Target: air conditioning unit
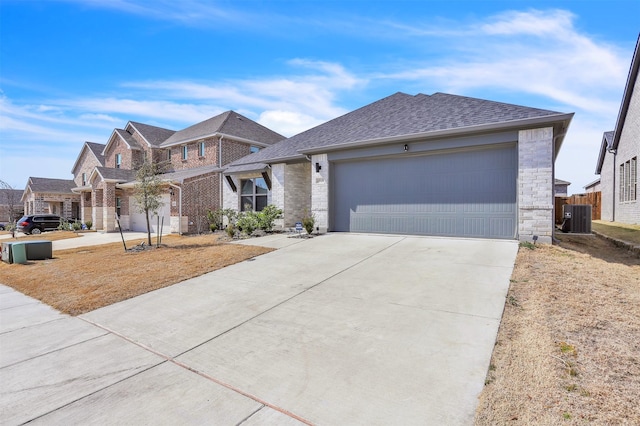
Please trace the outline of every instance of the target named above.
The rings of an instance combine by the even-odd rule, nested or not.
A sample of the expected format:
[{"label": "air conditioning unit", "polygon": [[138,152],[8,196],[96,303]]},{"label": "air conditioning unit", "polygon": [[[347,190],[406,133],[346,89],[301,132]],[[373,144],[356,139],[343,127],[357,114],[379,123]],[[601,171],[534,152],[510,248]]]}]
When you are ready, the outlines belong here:
[{"label": "air conditioning unit", "polygon": [[591,205],[571,205],[563,205],[563,218],[562,231],[572,233],[582,233],[589,234],[591,233],[592,207]]}]

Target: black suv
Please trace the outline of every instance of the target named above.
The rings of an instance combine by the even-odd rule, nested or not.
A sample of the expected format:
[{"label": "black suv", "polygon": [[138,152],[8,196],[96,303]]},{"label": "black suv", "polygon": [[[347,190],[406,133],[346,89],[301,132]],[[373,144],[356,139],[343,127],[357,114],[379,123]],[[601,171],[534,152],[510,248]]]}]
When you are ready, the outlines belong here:
[{"label": "black suv", "polygon": [[16,228],[17,231],[27,234],[39,234],[44,231],[57,230],[62,220],[60,216],[49,214],[43,214],[39,215],[25,215],[17,221]]}]

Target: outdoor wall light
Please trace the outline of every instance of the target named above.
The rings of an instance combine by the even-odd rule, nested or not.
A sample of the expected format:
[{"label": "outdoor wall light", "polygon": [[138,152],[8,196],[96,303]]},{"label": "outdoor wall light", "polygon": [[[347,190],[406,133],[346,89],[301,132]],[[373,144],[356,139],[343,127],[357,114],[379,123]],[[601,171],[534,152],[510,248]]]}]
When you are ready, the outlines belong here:
[{"label": "outdoor wall light", "polygon": [[315,165],[315,169],[316,173],[320,172],[321,168],[322,168],[320,164],[321,163],[316,162]]},{"label": "outdoor wall light", "polygon": [[409,148],[408,144],[405,144],[404,146],[404,150],[406,153],[409,149]]},{"label": "outdoor wall light", "polygon": [[174,191],[173,188],[170,188],[169,192],[170,196],[173,196],[174,195]]}]

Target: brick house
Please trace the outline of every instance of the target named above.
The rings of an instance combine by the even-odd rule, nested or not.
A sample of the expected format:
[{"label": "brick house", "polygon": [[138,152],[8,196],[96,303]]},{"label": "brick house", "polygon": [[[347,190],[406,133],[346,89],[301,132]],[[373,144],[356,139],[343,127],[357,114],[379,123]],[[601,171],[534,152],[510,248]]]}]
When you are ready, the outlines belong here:
[{"label": "brick house", "polygon": [[24,205],[24,214],[55,214],[68,219],[75,219],[80,217],[80,196],[72,191],[75,185],[74,180],[44,178],[38,177],[30,177],[21,198]]},{"label": "brick house", "polygon": [[638,159],[640,155],[640,82],[638,75],[640,68],[640,35],[636,45],[618,116],[614,130],[603,134],[601,145],[596,168],[596,174],[600,175],[600,188],[602,200],[601,209],[601,220],[633,224],[640,224],[640,204],[638,200]]},{"label": "brick house", "polygon": [[530,240],[536,235],[541,242],[551,242],[554,229],[554,163],[573,115],[551,111],[440,93],[429,95],[396,93],[231,163],[224,171],[223,192],[224,207],[242,210],[247,206],[258,210],[266,204],[274,204],[285,212],[279,226],[290,227],[301,220],[306,211],[312,212],[321,231],[388,233]]},{"label": "brick house", "polygon": [[233,111],[229,111],[179,131],[171,130],[135,122],[128,122],[124,129],[114,129],[106,144],[85,143],[72,170],[74,177],[73,191],[79,195],[82,221],[92,220],[95,230],[116,231],[118,220],[123,230],[146,231],[146,219],[137,206],[133,194],[135,183],[135,169],[146,160],[162,165],[165,172],[161,176],[165,189],[162,198],[163,207],[151,220],[153,232],[157,226],[159,217],[161,226],[174,232],[187,233],[201,232],[207,229],[204,219],[207,209],[216,209],[222,205],[220,173],[223,165],[279,141],[285,137]]}]

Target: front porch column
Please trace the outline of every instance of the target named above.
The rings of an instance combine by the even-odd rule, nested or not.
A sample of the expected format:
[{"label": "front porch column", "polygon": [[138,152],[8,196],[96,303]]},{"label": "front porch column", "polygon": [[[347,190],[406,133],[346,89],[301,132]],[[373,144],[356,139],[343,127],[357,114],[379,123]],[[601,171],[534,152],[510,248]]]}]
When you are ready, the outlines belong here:
[{"label": "front porch column", "polygon": [[93,225],[96,230],[103,230],[103,189],[95,189],[92,193],[92,213]]},{"label": "front porch column", "polygon": [[116,223],[115,219],[116,211],[115,183],[111,182],[104,182],[103,199],[103,229],[107,232],[111,232],[116,230]]}]

